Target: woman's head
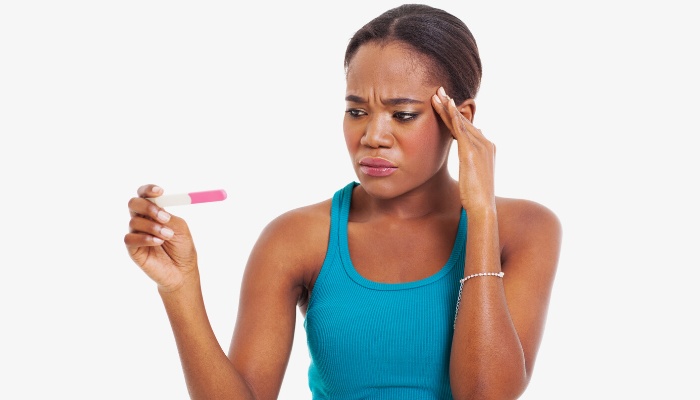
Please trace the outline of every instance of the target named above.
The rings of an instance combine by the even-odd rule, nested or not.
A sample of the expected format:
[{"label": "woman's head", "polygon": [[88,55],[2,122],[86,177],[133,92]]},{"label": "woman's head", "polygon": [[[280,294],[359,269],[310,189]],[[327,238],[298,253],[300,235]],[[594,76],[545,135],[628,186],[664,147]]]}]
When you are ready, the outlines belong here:
[{"label": "woman's head", "polygon": [[387,11],[371,21],[355,33],[347,47],[345,57],[345,65],[346,71],[357,51],[362,45],[370,42],[385,44],[394,41],[403,42],[428,59],[434,66],[434,79],[445,87],[446,91],[459,104],[465,100],[475,98],[481,82],[482,68],[477,46],[471,32],[461,20],[443,10],[420,4],[406,4]]}]

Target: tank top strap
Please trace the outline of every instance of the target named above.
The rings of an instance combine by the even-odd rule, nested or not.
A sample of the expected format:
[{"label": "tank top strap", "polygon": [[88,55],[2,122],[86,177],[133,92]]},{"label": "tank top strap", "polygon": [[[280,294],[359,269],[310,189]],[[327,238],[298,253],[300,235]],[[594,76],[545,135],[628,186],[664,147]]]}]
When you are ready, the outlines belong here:
[{"label": "tank top strap", "polygon": [[340,241],[343,236],[342,228],[344,227],[343,221],[347,221],[349,214],[353,189],[360,183],[353,181],[335,193],[332,200],[330,234],[328,246],[328,251],[336,251],[339,247]]},{"label": "tank top strap", "polygon": [[341,258],[340,254],[342,239],[345,235],[343,229],[347,226],[342,222],[348,219],[353,189],[360,183],[353,181],[334,193],[331,206],[331,217],[328,242],[325,258],[314,287],[319,287],[318,283],[324,280],[320,278],[327,274],[329,269],[335,269]]}]

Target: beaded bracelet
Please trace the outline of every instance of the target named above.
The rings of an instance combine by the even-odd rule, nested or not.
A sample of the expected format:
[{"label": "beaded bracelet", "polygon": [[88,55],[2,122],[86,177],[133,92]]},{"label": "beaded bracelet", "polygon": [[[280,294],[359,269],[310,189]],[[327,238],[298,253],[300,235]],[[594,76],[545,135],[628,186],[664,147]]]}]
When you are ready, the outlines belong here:
[{"label": "beaded bracelet", "polygon": [[505,272],[501,272],[495,273],[497,272],[487,272],[472,274],[460,279],[460,284],[457,301],[454,321],[453,324],[453,328],[456,328],[456,321],[460,303],[461,302],[461,298],[464,282],[472,278],[484,276],[493,276],[503,278]]},{"label": "beaded bracelet", "polygon": [[494,276],[502,278],[504,276],[504,272],[497,272],[499,273],[493,272],[485,272],[481,273],[478,273],[470,275],[467,276],[461,279],[460,280],[460,284],[462,284],[466,281],[472,278],[482,276]]}]

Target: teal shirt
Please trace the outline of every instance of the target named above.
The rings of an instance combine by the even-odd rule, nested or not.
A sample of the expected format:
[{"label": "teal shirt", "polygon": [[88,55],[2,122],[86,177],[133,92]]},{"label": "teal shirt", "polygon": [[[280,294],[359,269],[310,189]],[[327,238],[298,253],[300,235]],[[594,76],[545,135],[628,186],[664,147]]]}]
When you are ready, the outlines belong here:
[{"label": "teal shirt", "polygon": [[335,194],[332,201],[330,235],[325,259],[312,291],[304,323],[311,362],[308,373],[310,389],[314,400],[327,399],[339,400],[348,399],[452,399],[449,381],[449,363],[456,303],[460,280],[463,276],[467,217],[462,209],[458,231],[449,260],[435,275],[417,281],[394,284],[376,282],[364,278],[353,267],[348,248],[347,228],[352,192],[357,183],[352,182]]}]

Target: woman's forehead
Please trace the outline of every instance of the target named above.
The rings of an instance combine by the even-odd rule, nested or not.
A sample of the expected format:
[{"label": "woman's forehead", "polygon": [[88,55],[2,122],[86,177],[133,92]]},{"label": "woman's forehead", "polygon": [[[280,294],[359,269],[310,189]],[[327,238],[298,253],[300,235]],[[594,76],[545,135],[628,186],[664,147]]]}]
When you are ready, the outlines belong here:
[{"label": "woman's forehead", "polygon": [[408,45],[403,43],[394,41],[384,44],[373,42],[367,43],[360,47],[349,64],[346,76],[348,87],[368,85],[380,85],[385,84],[402,87],[413,87],[417,85],[426,85],[433,79],[432,64],[428,57],[418,52]]}]

